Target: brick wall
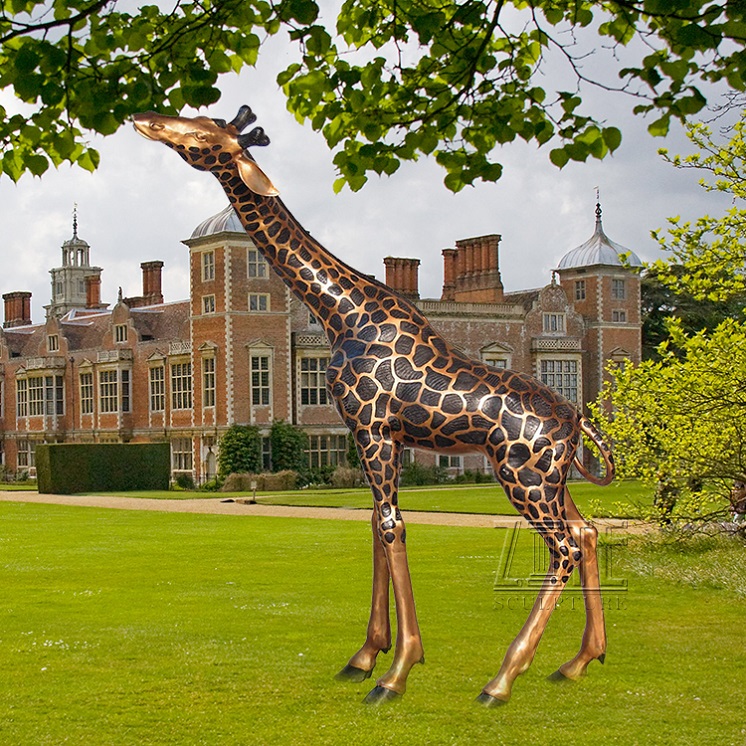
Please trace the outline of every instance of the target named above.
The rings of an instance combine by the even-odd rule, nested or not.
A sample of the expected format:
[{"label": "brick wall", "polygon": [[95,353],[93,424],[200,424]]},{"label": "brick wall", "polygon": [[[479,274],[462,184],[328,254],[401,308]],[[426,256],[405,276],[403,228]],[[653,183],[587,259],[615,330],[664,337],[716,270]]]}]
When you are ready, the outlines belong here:
[{"label": "brick wall", "polygon": [[[330,400],[323,397],[324,366],[329,354],[321,327],[262,260],[246,235],[225,232],[184,241],[189,249],[190,297],[186,301],[145,304],[141,301],[160,291],[152,274],[160,263],[144,263],[144,296],[115,303],[114,307],[72,311],[65,317],[31,325],[24,316],[23,298],[10,297],[12,324],[0,331],[1,433],[4,463],[13,471],[28,468],[30,443],[46,441],[125,441],[170,440],[177,451],[173,464],[199,481],[214,472],[221,433],[233,423],[258,425],[266,434],[274,419],[288,420],[318,434],[340,435],[346,433]],[[418,301],[421,309],[438,331],[473,357],[542,377],[550,367],[567,364],[577,373],[579,406],[597,396],[608,361],[623,356],[638,362],[641,350],[639,284],[636,276],[618,267],[593,267],[559,273],[559,279],[530,292],[506,293],[500,280],[498,256],[499,235],[457,241],[457,248],[444,251],[444,285],[442,299]],[[417,260],[387,258],[391,281],[412,296],[417,292]],[[467,456],[459,468],[481,469],[485,463],[481,456]],[[438,455],[417,456],[427,463],[437,463]]]}]

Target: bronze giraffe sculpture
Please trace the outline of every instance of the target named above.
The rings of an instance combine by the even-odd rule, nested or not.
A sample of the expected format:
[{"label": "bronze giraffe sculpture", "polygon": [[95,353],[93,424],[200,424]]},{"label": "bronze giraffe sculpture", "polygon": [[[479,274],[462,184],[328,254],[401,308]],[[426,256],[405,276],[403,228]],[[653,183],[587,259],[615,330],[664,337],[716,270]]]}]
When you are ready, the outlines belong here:
[{"label": "bronze giraffe sculpture", "polygon": [[[276,189],[245,148],[269,143],[260,127],[243,136],[240,132],[257,118],[244,106],[233,121],[141,114],[134,117],[135,130],[176,150],[194,168],[211,172],[218,178],[249,236],[286,284],[310,308],[324,328],[332,351],[326,378],[333,402],[354,437],[373,496],[373,583],[372,606],[365,642],[337,677],[358,682],[370,677],[379,652],[390,649],[389,584],[393,586],[397,623],[394,661],[365,699],[373,704],[403,695],[409,670],[424,659],[406,554],[406,532],[396,497],[403,446],[448,453],[479,452],[487,456],[510,501],[542,536],[550,552],[550,567],[527,621],[508,650],[498,674],[484,688],[477,700],[489,707],[508,701],[515,678],[529,667],[549,617],[573,570],[578,566],[586,602],[586,624],[579,653],[555,672],[555,678],[580,679],[592,659],[604,660],[606,643],[596,550],[597,530],[582,519],[567,491],[566,478],[573,462],[585,477],[598,484],[609,484],[614,474],[612,455],[595,428],[571,403],[532,377],[471,360],[440,337],[415,306],[381,283],[360,274],[329,253],[299,225],[278,197]],[[596,444],[607,466],[604,479],[593,478],[575,456],[583,432]]]}]

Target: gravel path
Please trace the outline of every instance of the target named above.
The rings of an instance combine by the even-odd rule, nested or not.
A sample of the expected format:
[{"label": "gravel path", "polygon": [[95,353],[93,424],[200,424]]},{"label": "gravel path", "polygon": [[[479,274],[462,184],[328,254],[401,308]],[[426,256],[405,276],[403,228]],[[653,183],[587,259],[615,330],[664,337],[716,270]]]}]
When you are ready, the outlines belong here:
[{"label": "gravel path", "polygon": [[[361,521],[370,522],[370,511],[366,509],[285,506],[253,504],[242,501],[238,498],[226,503],[217,498],[177,500],[124,497],[39,494],[31,491],[0,491],[0,502],[16,502],[50,504],[130,510],[148,510],[166,512],[214,514],[222,515],[304,518]],[[500,528],[529,525],[519,516],[405,511],[403,513],[406,524],[418,524],[491,528]],[[639,523],[618,519],[598,519],[594,522],[600,529],[611,528],[637,532],[643,528]]]}]

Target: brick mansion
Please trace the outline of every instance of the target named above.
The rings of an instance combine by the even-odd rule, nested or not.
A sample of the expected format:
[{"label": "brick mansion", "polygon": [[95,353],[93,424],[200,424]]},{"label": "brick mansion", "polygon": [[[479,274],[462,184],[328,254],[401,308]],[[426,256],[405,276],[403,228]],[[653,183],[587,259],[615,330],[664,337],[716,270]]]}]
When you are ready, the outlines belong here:
[{"label": "brick mansion", "polygon": [[[3,294],[5,316],[0,336],[0,456],[7,472],[34,474],[37,443],[170,441],[174,476],[187,473],[199,483],[216,475],[221,435],[232,424],[253,424],[266,434],[275,419],[291,422],[307,431],[310,466],[344,464],[347,449],[346,432],[326,392],[325,372],[329,357],[326,341],[314,316],[285,287],[244,232],[231,206],[197,226],[188,240],[191,295],[186,300],[164,301],[161,288],[161,260],[142,263],[142,295],[106,304],[101,297],[101,267],[91,266],[90,246],[80,238],[74,221],[72,238],[62,244],[62,265],[51,270],[52,291],[44,322],[31,322],[31,293],[16,291]],[[641,264],[636,255],[606,237],[597,205],[595,229],[587,241],[559,258],[549,283],[538,289],[516,292],[504,290],[499,267],[499,234],[466,239],[443,251],[443,285],[440,299],[420,299],[418,287],[419,258],[384,258],[386,285],[414,301],[442,335],[473,357],[492,365],[530,373],[582,407],[600,392],[608,363],[639,362],[641,353],[640,287],[638,275],[623,266],[620,255],[626,253],[630,266]],[[480,455],[446,456],[418,451],[407,456],[426,464],[438,462],[454,472],[487,467]],[[271,468],[269,438],[264,439],[264,466]]]}]

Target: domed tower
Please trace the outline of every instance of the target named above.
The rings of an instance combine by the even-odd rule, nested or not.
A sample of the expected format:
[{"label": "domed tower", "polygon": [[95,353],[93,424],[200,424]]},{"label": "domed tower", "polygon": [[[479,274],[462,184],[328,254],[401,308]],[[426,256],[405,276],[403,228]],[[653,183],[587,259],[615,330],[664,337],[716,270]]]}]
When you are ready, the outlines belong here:
[{"label": "domed tower", "polygon": [[605,378],[605,368],[610,364],[622,364],[628,360],[638,364],[641,357],[640,279],[634,268],[642,267],[642,262],[634,252],[610,239],[603,230],[601,205],[597,202],[594,234],[584,243],[566,254],[559,263],[556,271],[568,297],[585,321],[586,331],[584,342],[584,389],[587,400],[594,400],[601,389]]},{"label": "domed tower", "polygon": [[101,267],[90,266],[90,245],[78,236],[77,208],[73,214],[73,236],[62,244],[62,266],[50,270],[52,290],[51,304],[45,306],[48,317],[60,317],[74,308],[87,308],[87,299],[86,278],[91,277],[96,284],[100,284]]}]

